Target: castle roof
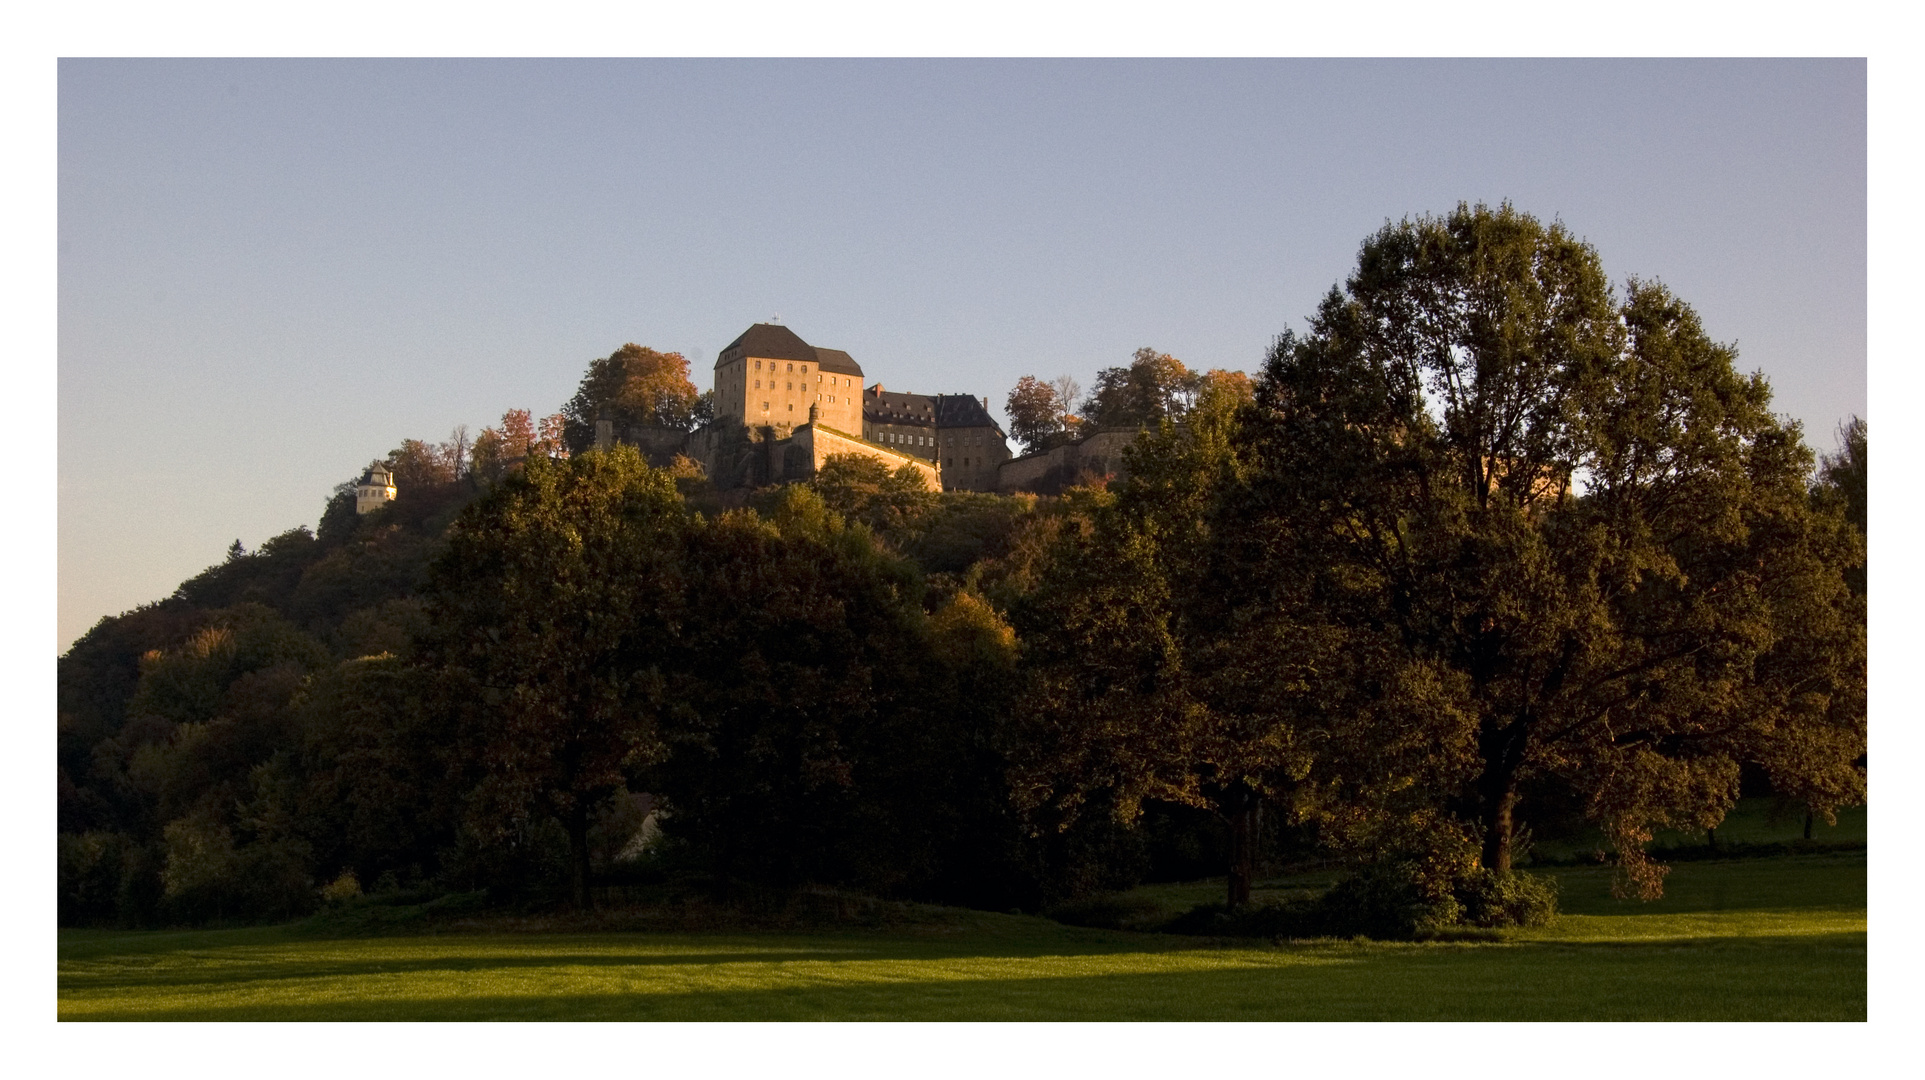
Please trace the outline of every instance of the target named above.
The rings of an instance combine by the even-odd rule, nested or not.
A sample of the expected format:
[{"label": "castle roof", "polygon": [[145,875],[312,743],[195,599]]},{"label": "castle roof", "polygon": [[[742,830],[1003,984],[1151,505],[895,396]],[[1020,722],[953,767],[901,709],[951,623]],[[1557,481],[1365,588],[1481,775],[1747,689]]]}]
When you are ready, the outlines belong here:
[{"label": "castle roof", "polygon": [[865,421],[876,423],[947,428],[988,426],[1002,433],[980,399],[972,396],[947,394],[927,395],[890,392],[872,386],[862,396]]},{"label": "castle roof", "polygon": [[814,348],[819,368],[824,371],[861,377],[863,371],[847,352],[839,350],[823,348]]},{"label": "castle roof", "polygon": [[871,387],[862,397],[864,419],[874,423],[932,426],[936,425],[935,398],[925,395],[882,391],[879,387]]},{"label": "castle roof", "polygon": [[936,423],[940,427],[998,427],[980,398],[968,395],[937,394],[935,398]]},{"label": "castle roof", "polygon": [[823,371],[858,376],[862,375],[861,369],[848,353],[840,350],[815,348],[807,343],[787,327],[779,324],[755,323],[721,351],[715,366],[719,368],[727,361],[743,356],[767,359],[813,362]]}]

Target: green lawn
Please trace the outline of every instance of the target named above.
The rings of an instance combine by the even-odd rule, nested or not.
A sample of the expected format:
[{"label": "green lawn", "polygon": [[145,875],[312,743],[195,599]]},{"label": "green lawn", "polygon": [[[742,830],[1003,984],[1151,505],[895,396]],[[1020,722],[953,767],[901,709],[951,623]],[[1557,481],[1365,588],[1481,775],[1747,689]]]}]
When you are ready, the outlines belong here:
[{"label": "green lawn", "polygon": [[[1182,1019],[1691,1019],[1863,1020],[1867,1009],[1865,855],[1859,852],[1682,864],[1673,869],[1666,899],[1647,905],[1611,900],[1604,869],[1562,870],[1565,915],[1553,926],[1487,942],[1404,944],[1329,941],[1270,946],[1063,927],[1043,919],[935,909],[919,924],[881,930],[807,934],[451,934],[327,939],[301,927],[191,932],[61,932],[58,1012],[61,1019],[797,1019]],[[1222,883],[1154,887],[1154,896],[1181,903],[1185,889],[1214,900]]]}]

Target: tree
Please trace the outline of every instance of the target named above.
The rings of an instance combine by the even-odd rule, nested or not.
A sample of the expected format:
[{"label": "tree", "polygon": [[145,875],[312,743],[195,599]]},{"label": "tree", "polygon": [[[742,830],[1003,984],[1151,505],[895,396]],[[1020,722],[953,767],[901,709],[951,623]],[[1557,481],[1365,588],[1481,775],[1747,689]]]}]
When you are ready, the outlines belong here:
[{"label": "tree", "polygon": [[591,362],[576,393],[559,414],[566,421],[565,442],[568,451],[581,452],[594,444],[595,421],[602,416],[624,424],[652,424],[686,431],[695,424],[701,399],[689,377],[689,364],[683,354],[658,352],[629,342],[609,356]]},{"label": "tree", "polygon": [[1067,434],[1074,435],[1081,422],[1079,417],[1073,414],[1076,403],[1081,393],[1081,387],[1073,377],[1064,373],[1050,382],[1049,386],[1055,392],[1058,410],[1058,423]]},{"label": "tree", "polygon": [[1122,824],[1134,824],[1151,799],[1213,811],[1228,824],[1231,840],[1228,904],[1249,903],[1264,802],[1288,807],[1309,773],[1312,756],[1298,700],[1336,669],[1339,639],[1326,628],[1227,616],[1225,597],[1211,582],[1212,507],[1240,478],[1235,442],[1244,395],[1238,380],[1226,376],[1205,381],[1184,431],[1166,421],[1126,451],[1131,476],[1096,506],[1090,530],[1062,533],[1036,591],[1018,607],[1033,679],[1025,700],[1022,750],[1013,757],[1012,780],[1021,807],[1063,829],[1074,825],[1086,805],[1103,806]]},{"label": "tree", "polygon": [[942,497],[929,489],[921,473],[908,462],[893,470],[879,459],[857,454],[835,454],[828,457],[808,485],[821,496],[828,509],[852,521],[861,522],[880,535],[900,537],[901,533],[935,510]]},{"label": "tree", "polygon": [[[1816,496],[1823,505],[1843,515],[1844,519],[1856,528],[1861,538],[1868,538],[1868,494],[1867,431],[1865,419],[1855,416],[1837,430],[1838,449],[1821,460]],[[1866,565],[1862,563],[1848,572],[1848,578],[1855,592],[1862,597],[1867,592]]]},{"label": "tree", "polygon": [[[1714,827],[1732,801],[1741,763],[1759,763],[1782,785],[1817,776],[1844,786],[1862,749],[1862,633],[1854,633],[1842,570],[1855,555],[1848,536],[1804,495],[1812,460],[1795,427],[1774,418],[1763,376],[1737,374],[1732,349],[1709,341],[1692,310],[1657,284],[1633,280],[1616,304],[1592,248],[1509,207],[1460,206],[1452,215],[1393,223],[1365,242],[1355,274],[1324,301],[1305,340],[1281,339],[1264,369],[1247,438],[1251,480],[1226,524],[1225,540],[1255,551],[1267,536],[1290,536],[1293,550],[1253,572],[1309,584],[1300,618],[1353,637],[1359,655],[1378,655],[1377,676],[1421,677],[1441,758],[1469,749],[1439,780],[1431,808],[1475,839],[1486,869],[1510,869],[1520,782],[1530,777],[1567,786],[1615,841],[1627,889],[1656,896],[1663,872],[1642,853],[1654,827]],[[1325,708],[1321,724],[1363,748],[1411,736],[1398,710]]]},{"label": "tree", "polygon": [[453,483],[457,478],[456,469],[441,448],[417,439],[404,439],[400,446],[388,454],[386,463],[393,475],[396,487],[404,492]]},{"label": "tree", "polygon": [[461,716],[462,754],[479,779],[470,806],[475,822],[502,832],[531,817],[552,816],[569,837],[572,899],[579,908],[591,906],[588,833],[595,810],[660,753],[657,725],[666,706],[664,664],[685,611],[678,554],[687,518],[671,477],[646,465],[631,447],[560,460],[540,455],[464,511],[431,575],[428,593],[434,631],[422,647],[423,663],[442,680],[443,694]]},{"label": "tree", "polygon": [[562,413],[537,420],[527,409],[509,409],[501,418],[499,427],[485,428],[473,441],[470,458],[472,474],[492,483],[519,466],[532,455],[566,456],[565,434],[566,422]]},{"label": "tree", "polygon": [[1172,356],[1146,347],[1138,349],[1127,367],[1103,369],[1099,372],[1086,407],[1089,421],[1100,427],[1126,427],[1153,426],[1163,419],[1180,420],[1194,399],[1198,386],[1198,377]]},{"label": "tree", "polygon": [[1062,430],[1060,418],[1064,410],[1054,387],[1026,374],[1009,393],[1005,410],[1010,420],[1011,435],[1023,443],[1025,453],[1037,453],[1047,448],[1047,441]]},{"label": "tree", "polygon": [[890,767],[902,748],[904,703],[916,700],[915,661],[923,646],[920,582],[911,566],[879,549],[867,529],[846,524],[812,489],[795,484],[779,491],[766,518],[746,509],[693,523],[684,555],[690,591],[703,599],[680,615],[674,664],[667,666],[663,737],[670,750],[649,772],[649,789],[667,802],[667,828],[705,858],[724,891],[739,882],[784,889],[808,880],[892,884],[897,839],[914,807],[879,801],[869,777]]}]

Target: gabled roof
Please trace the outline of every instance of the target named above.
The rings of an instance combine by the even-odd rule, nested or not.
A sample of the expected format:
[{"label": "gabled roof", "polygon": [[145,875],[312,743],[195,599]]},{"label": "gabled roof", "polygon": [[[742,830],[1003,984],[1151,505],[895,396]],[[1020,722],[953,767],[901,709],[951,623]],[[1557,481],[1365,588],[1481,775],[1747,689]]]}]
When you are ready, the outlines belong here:
[{"label": "gabled roof", "polygon": [[861,376],[862,370],[846,351],[814,348],[787,327],[779,324],[756,323],[720,351],[715,366],[719,369],[728,357],[739,356],[816,363],[821,370],[841,374]]},{"label": "gabled roof", "polygon": [[824,371],[860,377],[863,373],[859,365],[845,351],[816,347],[814,351],[819,368]]},{"label": "gabled roof", "polygon": [[756,323],[725,347],[718,358],[717,367],[722,363],[720,356],[728,356],[732,351],[740,349],[743,355],[781,360],[816,361],[815,350],[787,327],[778,324]]},{"label": "gabled roof", "polygon": [[864,392],[862,399],[864,418],[875,423],[931,426],[936,425],[935,399],[927,395],[881,391],[870,388]]},{"label": "gabled roof", "polygon": [[876,423],[934,426],[940,428],[989,427],[1003,433],[980,399],[972,396],[947,394],[927,395],[883,391],[879,393],[871,386],[863,395],[864,418]]},{"label": "gabled roof", "polygon": [[939,427],[998,427],[979,398],[967,395],[940,394],[935,396],[935,406],[936,422]]}]

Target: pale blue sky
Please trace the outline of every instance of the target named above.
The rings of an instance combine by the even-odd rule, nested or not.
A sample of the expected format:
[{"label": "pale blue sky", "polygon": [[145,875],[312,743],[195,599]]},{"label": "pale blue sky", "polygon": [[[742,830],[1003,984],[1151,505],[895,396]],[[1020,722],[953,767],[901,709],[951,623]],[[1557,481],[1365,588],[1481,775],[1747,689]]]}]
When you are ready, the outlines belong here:
[{"label": "pale blue sky", "polygon": [[688,353],[703,388],[717,349],[752,322],[777,314],[809,342],[844,349],[890,388],[1002,397],[1021,374],[1092,376],[1150,344],[1195,366],[1253,369],[1274,334],[1297,327],[1384,220],[1504,198],[1593,242],[1612,277],[1659,277],[1697,308],[1713,337],[1738,344],[1742,367],[1761,369],[1820,450],[1842,418],[1866,411],[1866,81],[1863,61],[1090,61],[512,62],[62,61],[59,70],[59,641],[62,648],[100,618],[165,595],[240,538],[248,545],[316,518],[332,486],[406,437],[441,439],[459,422],[477,430],[514,406],[554,412],[591,359],[629,341]]}]

